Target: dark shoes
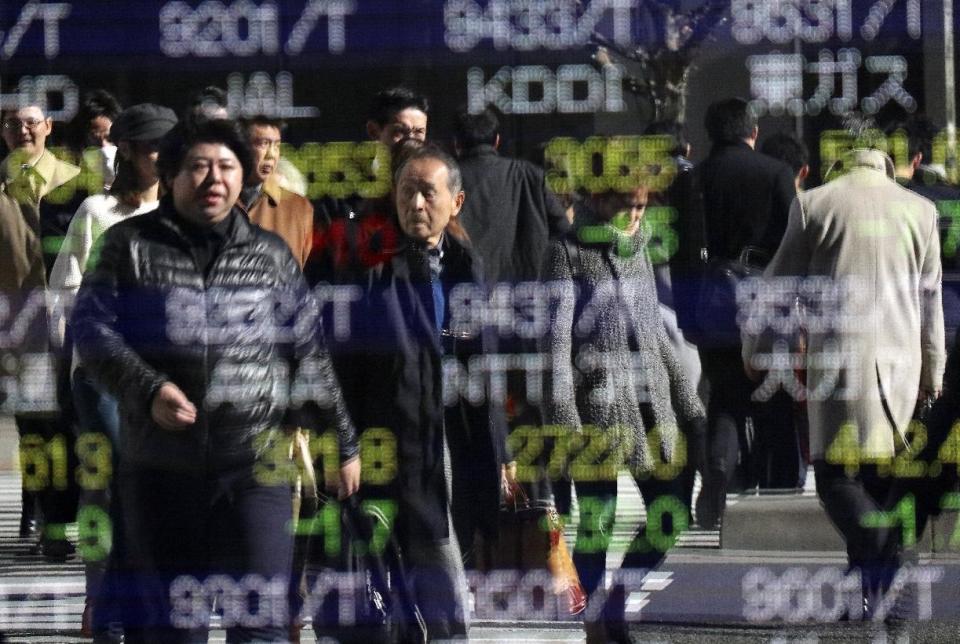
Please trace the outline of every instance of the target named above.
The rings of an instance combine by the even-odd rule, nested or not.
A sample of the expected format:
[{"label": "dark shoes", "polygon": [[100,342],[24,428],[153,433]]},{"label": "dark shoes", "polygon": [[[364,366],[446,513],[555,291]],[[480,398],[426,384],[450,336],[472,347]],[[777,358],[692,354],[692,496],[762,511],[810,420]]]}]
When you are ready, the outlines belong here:
[{"label": "dark shoes", "polygon": [[702,529],[713,530],[718,528],[726,503],[727,479],[726,474],[718,470],[710,470],[703,479],[701,489],[695,504],[697,523]]},{"label": "dark shoes", "polygon": [[81,619],[81,636],[85,638],[91,639],[94,637],[93,628],[93,601],[87,597]]},{"label": "dark shoes", "polygon": [[67,558],[76,552],[75,546],[65,539],[54,539],[46,537],[40,540],[39,549],[41,554],[48,560],[58,562],[66,561]]},{"label": "dark shoes", "polygon": [[607,592],[595,592],[589,601],[604,603],[598,617],[586,618],[590,611],[585,614],[584,625],[587,644],[633,644],[634,640],[630,635],[625,613],[627,594],[622,585],[615,585]]},{"label": "dark shoes", "polygon": [[21,495],[21,513],[19,529],[19,538],[26,539],[36,537],[39,532],[39,511],[37,507],[36,496],[34,493],[22,490]]},{"label": "dark shoes", "polygon": [[39,531],[37,521],[25,513],[24,512],[21,516],[19,528],[19,539],[28,539],[36,537]]}]

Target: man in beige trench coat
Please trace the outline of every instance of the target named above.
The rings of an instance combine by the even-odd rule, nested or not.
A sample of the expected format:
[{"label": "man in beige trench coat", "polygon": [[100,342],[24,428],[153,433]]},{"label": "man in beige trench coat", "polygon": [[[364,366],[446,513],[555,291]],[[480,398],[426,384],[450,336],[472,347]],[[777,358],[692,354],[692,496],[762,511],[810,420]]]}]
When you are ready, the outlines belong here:
[{"label": "man in beige trench coat", "polygon": [[[935,204],[899,186],[893,179],[892,162],[881,151],[861,149],[849,152],[841,176],[820,187],[800,194],[793,203],[784,239],[759,284],[740,292],[744,363],[748,373],[766,375],[754,395],[764,396],[778,382],[808,402],[810,449],[815,469],[817,492],[832,522],[845,538],[851,567],[861,572],[867,616],[877,606],[899,564],[899,525],[889,529],[864,526],[868,512],[889,509],[892,483],[901,474],[892,458],[911,449],[907,428],[919,398],[939,396],[945,361],[944,325],[941,297],[941,266]],[[771,330],[794,335],[803,326],[807,344],[805,357],[784,362],[787,344],[770,342]],[[789,377],[796,366],[807,367],[806,387]]]}]

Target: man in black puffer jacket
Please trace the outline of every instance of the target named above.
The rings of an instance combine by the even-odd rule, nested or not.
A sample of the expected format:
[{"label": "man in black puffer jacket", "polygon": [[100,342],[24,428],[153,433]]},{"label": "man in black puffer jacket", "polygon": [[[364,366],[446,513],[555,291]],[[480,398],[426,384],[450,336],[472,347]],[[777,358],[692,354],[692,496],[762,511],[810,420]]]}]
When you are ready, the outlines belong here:
[{"label": "man in black puffer jacket", "polygon": [[[353,493],[359,485],[358,443],[318,329],[318,309],[286,244],[279,237],[254,226],[234,204],[253,161],[246,139],[232,121],[209,121],[173,131],[162,144],[157,168],[169,191],[157,211],[123,221],[104,233],[94,269],[86,274],[71,323],[83,363],[121,404],[121,464],[117,486],[121,506],[114,525],[116,576],[105,604],[122,604],[125,632],[136,641],[191,641],[208,626],[204,594],[219,593],[228,635],[275,642],[286,640],[286,579],[291,567],[292,536],[286,526],[292,516],[288,428],[335,429],[339,440],[341,498]],[[118,617],[96,611],[95,622]]]}]

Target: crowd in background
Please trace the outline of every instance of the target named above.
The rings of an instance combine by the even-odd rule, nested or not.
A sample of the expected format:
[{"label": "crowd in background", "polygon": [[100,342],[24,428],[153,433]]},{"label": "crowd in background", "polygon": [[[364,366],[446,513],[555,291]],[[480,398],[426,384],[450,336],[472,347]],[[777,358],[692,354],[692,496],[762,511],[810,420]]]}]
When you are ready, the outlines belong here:
[{"label": "crowd in background", "polygon": [[[207,620],[183,613],[212,574],[280,580],[271,590],[286,619],[227,623],[229,641],[298,641],[306,565],[325,552],[333,569],[347,565],[337,545],[320,547],[291,526],[312,524],[324,504],[382,516],[402,561],[408,609],[387,640],[466,638],[471,620],[465,573],[499,542],[501,504],[518,496],[568,515],[574,490],[580,511],[573,563],[587,598],[587,641],[629,641],[622,594],[603,585],[621,468],[630,471],[653,521],[634,533],[623,568],[653,569],[688,526],[715,529],[722,523],[728,491],[801,488],[812,465],[820,500],[847,543],[850,567],[861,575],[865,618],[874,617],[911,551],[898,529],[865,525],[863,518],[892,510],[911,494],[921,528],[957,479],[949,466],[929,475],[889,474],[904,453],[920,463],[950,463],[951,427],[958,414],[956,357],[948,364],[941,281],[955,259],[941,255],[941,210],[960,201],[960,191],[932,161],[935,132],[921,119],[890,125],[889,135],[906,138],[906,156],[855,143],[812,190],[807,147],[789,132],[762,136],[745,100],[725,99],[711,104],[704,123],[714,147],[695,165],[681,125],[654,123],[645,133],[669,144],[658,166],[624,167],[617,189],[556,195],[543,167],[501,155],[502,131],[495,111],[459,114],[451,142],[431,139],[429,100],[404,87],[377,93],[366,116],[368,138],[380,144],[364,175],[380,192],[307,199],[310,174],[340,172],[330,164],[299,168],[281,155],[286,123],[262,114],[234,122],[222,91],[205,87],[180,116],[168,107],[145,103],[122,108],[106,91],[91,91],[71,131],[77,166],[50,152],[53,123],[38,104],[2,112],[7,155],[0,170],[0,287],[11,311],[39,311],[2,362],[20,437],[24,486],[20,531],[50,560],[64,560],[80,548],[88,573],[84,632],[108,642],[122,629],[128,641],[206,641]],[[66,525],[80,523],[80,543],[67,539]],[[333,624],[329,634],[346,638],[349,628]]]}]

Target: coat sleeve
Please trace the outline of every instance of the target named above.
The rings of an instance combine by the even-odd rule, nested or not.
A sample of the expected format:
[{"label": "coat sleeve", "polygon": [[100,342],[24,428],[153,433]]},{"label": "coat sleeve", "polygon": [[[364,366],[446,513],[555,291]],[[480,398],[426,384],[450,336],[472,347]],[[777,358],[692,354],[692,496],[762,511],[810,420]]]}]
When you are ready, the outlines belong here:
[{"label": "coat sleeve", "polygon": [[305,205],[306,213],[303,219],[303,246],[301,250],[301,257],[300,265],[305,267],[313,248],[314,216],[313,206],[308,203]]},{"label": "coat sleeve", "polygon": [[[682,429],[687,430],[701,427],[706,414],[699,396],[696,390],[696,386],[687,375],[679,359],[658,311],[657,318],[660,322],[657,331],[657,340],[658,350],[668,375],[669,379],[671,402],[674,413]],[[645,253],[645,260],[652,289],[656,288],[653,283],[653,270],[649,258]]]},{"label": "coat sleeve", "polygon": [[110,393],[125,405],[134,408],[149,410],[154,394],[169,379],[144,361],[128,344],[119,329],[121,288],[131,288],[121,282],[121,275],[131,275],[133,270],[130,262],[128,231],[116,227],[107,231],[101,239],[102,245],[96,265],[85,276],[79,290],[70,322],[75,346],[84,365],[96,380],[105,386]]},{"label": "coat sleeve", "polygon": [[73,302],[82,280],[84,267],[89,257],[89,241],[92,237],[91,229],[92,223],[87,200],[80,207],[70,223],[62,245],[54,262],[49,281],[48,304],[51,338],[56,347],[63,346],[66,324]]},{"label": "coat sleeve", "polygon": [[940,255],[940,245],[938,226],[934,223],[925,246],[920,278],[921,334],[922,365],[920,387],[930,392],[942,390],[944,368],[946,362],[944,320],[942,305],[942,267]]},{"label": "coat sleeve", "polygon": [[288,295],[294,304],[291,317],[285,323],[290,332],[291,402],[285,422],[288,426],[322,430],[331,427],[335,429],[338,440],[341,463],[353,458],[359,453],[358,435],[347,409],[342,390],[327,347],[318,302],[307,287],[306,282],[293,256],[288,253],[282,270],[287,275]]},{"label": "coat sleeve", "polygon": [[562,241],[554,241],[550,246],[545,275],[549,290],[549,325],[545,340],[545,352],[549,363],[545,403],[545,419],[548,424],[561,425],[574,431],[581,431],[582,425],[576,405],[573,361],[573,329],[576,298],[576,289],[570,264]]},{"label": "coat sleeve", "polygon": [[[802,201],[799,197],[793,201],[783,239],[775,255],[764,271],[763,280],[786,276],[806,276],[809,269],[811,250],[806,234],[807,220]],[[741,324],[742,358],[745,365],[750,365],[751,360],[755,354],[765,352],[771,348],[772,335],[765,330],[757,332]],[[755,313],[748,308],[738,313],[743,317],[748,317]],[[756,304],[762,307],[763,301]]]}]

